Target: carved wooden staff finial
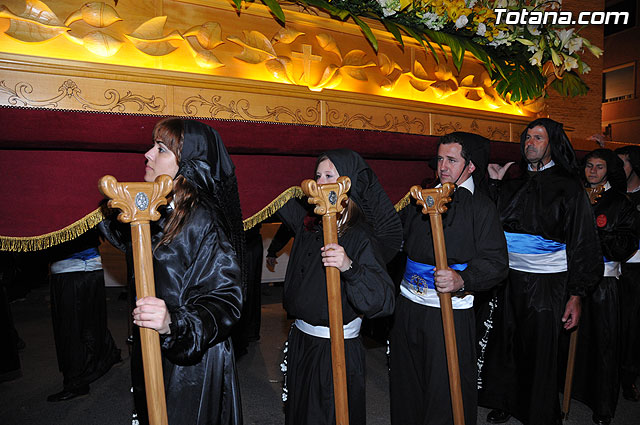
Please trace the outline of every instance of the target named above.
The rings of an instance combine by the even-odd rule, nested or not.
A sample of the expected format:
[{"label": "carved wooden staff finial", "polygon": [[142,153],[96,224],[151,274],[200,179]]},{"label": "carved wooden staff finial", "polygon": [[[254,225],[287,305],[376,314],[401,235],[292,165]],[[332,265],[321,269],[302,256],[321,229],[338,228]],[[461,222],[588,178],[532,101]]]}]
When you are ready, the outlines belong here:
[{"label": "carved wooden staff finial", "polygon": [[[335,267],[326,267],[326,276],[330,329],[331,352],[334,390],[334,398],[336,413],[336,425],[348,425],[349,421],[346,376],[346,368],[344,346],[344,332],[343,328],[340,271]],[[350,188],[351,184],[349,177],[340,176],[335,183],[319,185],[313,180],[304,180],[301,185],[303,192],[309,197],[308,202],[316,205],[314,212],[322,216],[323,224],[324,245],[338,242],[336,214],[342,212],[344,202],[348,199],[346,193]]]},{"label": "carved wooden staff finial", "polygon": [[[422,212],[429,215],[431,226],[437,270],[448,269],[448,265],[441,214],[447,211],[447,205],[451,200],[450,196],[453,192],[455,187],[453,183],[443,183],[441,187],[432,189],[423,189],[419,186],[413,186],[410,190],[411,194],[423,208]],[[453,416],[455,425],[464,425],[464,414],[460,378],[459,364],[451,298],[451,293],[438,293],[440,302],[445,341]]]},{"label": "carved wooden staff finial", "polygon": [[[118,220],[124,223],[131,223],[131,231],[137,298],[155,296],[155,290],[149,222],[161,218],[157,208],[168,203],[165,197],[172,191],[173,180],[167,175],[158,176],[153,183],[133,182],[118,183],[114,177],[108,175],[99,180],[99,188],[101,193],[110,199],[108,206],[112,208],[117,208],[122,211],[118,216]],[[152,329],[140,327],[140,333],[149,421],[151,425],[168,425],[159,337],[158,332]]]},{"label": "carved wooden staff finial", "polygon": [[604,191],[604,185],[598,185],[595,187],[591,187],[585,188],[586,191],[589,197],[590,202],[592,205],[596,203],[597,199],[599,199]]}]

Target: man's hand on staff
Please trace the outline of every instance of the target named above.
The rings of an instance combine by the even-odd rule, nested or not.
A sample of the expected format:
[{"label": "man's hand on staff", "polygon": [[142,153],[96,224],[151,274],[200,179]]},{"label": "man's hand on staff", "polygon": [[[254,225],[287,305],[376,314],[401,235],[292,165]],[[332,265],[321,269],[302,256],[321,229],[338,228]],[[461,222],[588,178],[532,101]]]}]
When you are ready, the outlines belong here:
[{"label": "man's hand on staff", "polygon": [[443,293],[452,292],[456,292],[460,290],[464,285],[464,281],[460,275],[455,271],[451,269],[446,269],[442,270],[436,270],[434,274],[434,281],[437,291]]},{"label": "man's hand on staff", "polygon": [[489,178],[497,180],[502,180],[508,169],[515,162],[508,162],[503,166],[493,163],[488,165],[487,169],[489,174]]},{"label": "man's hand on staff", "polygon": [[343,247],[338,244],[334,243],[330,243],[321,248],[323,265],[326,267],[336,267],[342,272],[346,271],[351,267],[352,261],[346,254]]},{"label": "man's hand on staff", "polygon": [[578,326],[581,314],[581,300],[579,296],[571,295],[567,303],[564,314],[562,318],[562,322],[564,323],[564,329],[568,330]]},{"label": "man's hand on staff", "polygon": [[136,301],[136,307],[133,311],[133,323],[139,326],[153,329],[157,331],[161,334],[166,334],[170,333],[169,325],[171,322],[171,318],[165,303],[163,300],[155,297],[145,297]]}]

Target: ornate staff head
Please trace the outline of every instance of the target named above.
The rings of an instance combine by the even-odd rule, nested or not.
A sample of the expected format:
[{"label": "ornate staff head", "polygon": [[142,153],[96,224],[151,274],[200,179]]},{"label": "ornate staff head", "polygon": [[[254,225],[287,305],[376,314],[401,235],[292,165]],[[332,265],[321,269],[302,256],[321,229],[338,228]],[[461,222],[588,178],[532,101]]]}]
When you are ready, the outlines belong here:
[{"label": "ornate staff head", "polygon": [[167,204],[166,196],[171,192],[173,184],[171,177],[167,175],[161,175],[157,177],[154,182],[128,182],[118,183],[114,176],[106,175],[99,180],[99,189],[103,195],[109,198],[108,205],[111,208],[117,208],[122,211],[118,216],[118,220],[124,223],[141,223],[158,220],[160,217],[157,207]]},{"label": "ornate staff head", "polygon": [[453,192],[455,187],[453,183],[444,183],[441,187],[429,189],[423,189],[419,186],[413,186],[410,190],[411,196],[416,199],[417,203],[423,207],[422,212],[425,214],[441,214],[447,211],[447,203],[451,202],[450,196]]},{"label": "ornate staff head", "polygon": [[601,197],[604,190],[604,185],[599,185],[595,187],[589,187],[585,188],[586,191],[589,197],[590,202],[592,205],[596,203],[597,199]]},{"label": "ornate staff head", "polygon": [[330,183],[318,185],[316,181],[311,179],[306,179],[300,184],[303,191],[308,197],[308,203],[316,205],[314,212],[319,215],[327,215],[339,213],[344,209],[343,203],[348,199],[346,192],[348,192],[351,186],[351,182],[349,178],[345,176],[339,176],[336,183]]}]

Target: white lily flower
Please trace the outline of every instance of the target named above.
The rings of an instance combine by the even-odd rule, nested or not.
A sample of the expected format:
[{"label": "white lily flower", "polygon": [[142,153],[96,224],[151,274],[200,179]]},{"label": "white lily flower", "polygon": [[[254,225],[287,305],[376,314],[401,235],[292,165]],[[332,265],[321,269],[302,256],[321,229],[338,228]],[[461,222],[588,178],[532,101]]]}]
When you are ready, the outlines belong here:
[{"label": "white lily flower", "polygon": [[464,27],[467,25],[468,21],[468,17],[465,15],[460,15],[457,19],[455,23],[455,27],[459,29]]},{"label": "white lily flower", "polygon": [[529,60],[530,64],[534,66],[540,66],[542,61],[543,52],[542,50],[538,50]]},{"label": "white lily flower", "polygon": [[483,37],[486,32],[486,26],[484,23],[480,23],[479,22],[478,27],[476,34]]},{"label": "white lily flower", "polygon": [[575,37],[571,39],[570,39],[568,43],[567,42],[568,54],[572,54],[582,48],[582,41],[583,41],[582,37]]}]

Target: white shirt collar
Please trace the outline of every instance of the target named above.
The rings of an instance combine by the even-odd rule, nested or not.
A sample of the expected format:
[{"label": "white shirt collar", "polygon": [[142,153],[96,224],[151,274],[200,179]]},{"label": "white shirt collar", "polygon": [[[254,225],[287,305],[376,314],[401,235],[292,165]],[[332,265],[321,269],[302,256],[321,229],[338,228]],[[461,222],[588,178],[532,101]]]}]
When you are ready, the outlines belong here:
[{"label": "white shirt collar", "polygon": [[[546,169],[550,168],[555,165],[555,161],[551,160],[545,165],[544,165],[538,170],[537,171],[542,171]],[[536,171],[533,167],[533,164],[529,164],[528,166],[528,170],[531,171]]]},{"label": "white shirt collar", "polygon": [[[469,176],[469,178],[462,183],[458,185],[459,188],[462,187],[468,190],[473,194],[474,194],[475,186],[473,178],[473,176]],[[440,183],[435,187],[440,187],[443,185]]]}]

